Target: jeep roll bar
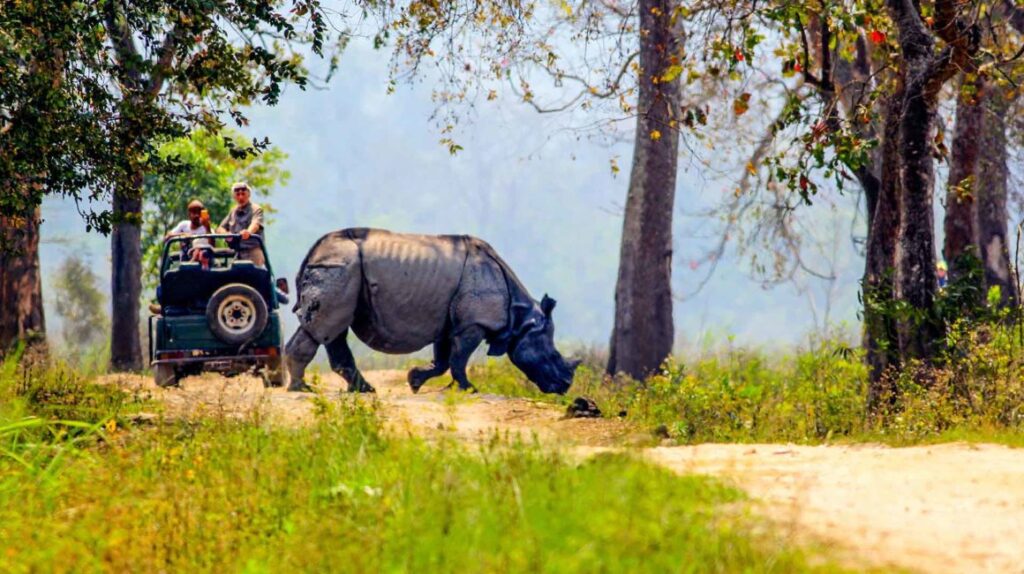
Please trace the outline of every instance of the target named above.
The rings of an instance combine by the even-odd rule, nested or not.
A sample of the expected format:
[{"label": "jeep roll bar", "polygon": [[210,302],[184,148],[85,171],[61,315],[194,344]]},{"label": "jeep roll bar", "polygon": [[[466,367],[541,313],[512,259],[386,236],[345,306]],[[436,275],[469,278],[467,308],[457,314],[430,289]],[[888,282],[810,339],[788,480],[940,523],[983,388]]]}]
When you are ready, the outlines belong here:
[{"label": "jeep roll bar", "polygon": [[[177,243],[191,243],[198,239],[211,239],[211,246],[218,239],[222,239],[230,245],[239,243],[242,239],[240,234],[222,233],[210,233],[212,234],[188,235],[177,235],[164,239],[159,273],[161,277],[170,265],[168,259],[171,245]],[[269,253],[266,248],[265,243],[261,236],[257,234],[250,234],[250,240],[256,240],[264,254],[265,266],[268,271],[273,276],[273,270],[270,261]],[[237,246],[232,248],[237,252]]]}]

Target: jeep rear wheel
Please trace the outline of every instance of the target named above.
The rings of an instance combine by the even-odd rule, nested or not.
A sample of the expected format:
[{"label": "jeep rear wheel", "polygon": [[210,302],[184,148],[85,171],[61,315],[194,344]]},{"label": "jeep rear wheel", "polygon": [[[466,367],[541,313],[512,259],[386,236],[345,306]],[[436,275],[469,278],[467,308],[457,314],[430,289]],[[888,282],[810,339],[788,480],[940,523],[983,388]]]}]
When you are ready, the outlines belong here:
[{"label": "jeep rear wheel", "polygon": [[251,341],[260,335],[266,327],[269,315],[266,303],[257,291],[248,285],[240,284],[229,284],[217,290],[209,300],[206,311],[206,316],[210,329],[217,338],[229,344],[240,345]]}]

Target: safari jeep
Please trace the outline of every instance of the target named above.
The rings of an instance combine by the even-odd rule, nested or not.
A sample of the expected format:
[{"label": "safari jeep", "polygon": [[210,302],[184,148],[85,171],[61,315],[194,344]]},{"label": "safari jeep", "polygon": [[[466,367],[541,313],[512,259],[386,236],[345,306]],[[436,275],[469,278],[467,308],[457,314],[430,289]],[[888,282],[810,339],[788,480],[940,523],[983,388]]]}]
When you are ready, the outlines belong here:
[{"label": "safari jeep", "polygon": [[[257,266],[253,262],[234,258],[240,236],[227,234],[171,237],[165,241],[162,250],[157,294],[158,305],[152,305],[149,323],[150,359],[157,386],[175,386],[180,378],[206,371],[216,371],[232,375],[252,369],[261,374],[267,386],[284,385],[285,372],[282,366],[282,331],[279,313],[280,305],[287,302],[288,283],[283,278],[276,281],[262,240],[254,235],[265,255],[266,266]],[[188,254],[195,240],[206,237],[212,247],[206,249],[207,263],[191,261]]]}]

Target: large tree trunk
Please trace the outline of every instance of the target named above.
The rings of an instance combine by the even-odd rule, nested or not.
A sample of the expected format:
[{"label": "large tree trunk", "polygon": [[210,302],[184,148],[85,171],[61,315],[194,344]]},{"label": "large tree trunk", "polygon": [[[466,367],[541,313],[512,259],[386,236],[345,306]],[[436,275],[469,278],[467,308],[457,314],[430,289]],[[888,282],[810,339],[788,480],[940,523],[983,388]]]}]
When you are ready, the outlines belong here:
[{"label": "large tree trunk", "polygon": [[884,122],[881,150],[881,184],[875,206],[866,251],[865,271],[862,287],[864,326],[864,346],[870,379],[868,397],[868,408],[874,413],[885,403],[895,399],[895,389],[890,384],[889,370],[899,367],[898,341],[896,323],[891,311],[895,296],[896,252],[900,223],[899,201],[901,184],[899,166],[899,135],[900,117],[903,106],[903,83],[898,80],[897,87],[885,104]]},{"label": "large tree trunk", "polygon": [[900,323],[900,348],[903,359],[920,359],[928,362],[933,356],[940,329],[934,318],[933,308],[937,287],[933,205],[934,173],[930,147],[936,113],[936,94],[931,93],[924,81],[916,80],[907,85],[900,125],[900,170],[901,182],[899,256],[897,280],[897,298],[906,303],[915,314]]},{"label": "large tree trunk", "polygon": [[978,242],[984,269],[985,284],[989,288],[997,285],[1000,289],[1003,304],[1015,304],[1018,300],[1018,287],[1010,269],[1010,247],[1007,230],[1008,221],[1007,198],[1009,173],[1008,164],[1006,115],[1009,111],[1010,101],[1005,89],[994,89],[984,100],[980,145],[984,152],[978,160],[977,173],[977,190]]},{"label": "large tree trunk", "polygon": [[112,274],[111,368],[116,371],[137,371],[142,369],[142,355],[140,335],[140,314],[142,259],[141,238],[142,173],[138,171],[132,178],[132,187],[115,191],[113,202],[113,213],[116,221],[111,236]]},{"label": "large tree trunk", "polygon": [[29,216],[20,218],[10,217],[0,217],[0,231],[3,235],[0,251],[0,358],[20,340],[30,344],[45,343],[45,326],[41,286],[41,278],[39,254],[39,235],[40,211],[37,207]]},{"label": "large tree trunk", "polygon": [[976,175],[978,164],[979,143],[982,136],[983,100],[982,84],[980,80],[972,81],[964,74],[957,101],[956,116],[948,177],[945,206],[943,255],[949,266],[951,280],[964,281],[973,267],[968,259],[972,256],[977,257],[976,246],[978,242],[976,202],[978,188]]},{"label": "large tree trunk", "polygon": [[624,220],[615,297],[616,309],[607,370],[613,374],[622,372],[640,380],[656,371],[671,352],[674,340],[671,280],[672,245],[672,225],[677,169],[678,133],[676,125],[680,96],[679,79],[660,81],[674,58],[681,58],[681,32],[674,21],[675,3],[670,0],[640,0],[640,56],[641,78],[639,84],[637,130]]},{"label": "large tree trunk", "polygon": [[[903,361],[914,359],[930,364],[939,346],[942,327],[933,307],[937,290],[933,206],[934,177],[931,144],[939,94],[944,84],[960,69],[970,69],[978,47],[979,31],[960,17],[956,0],[935,0],[934,5],[934,21],[928,26],[920,12],[920,5],[910,0],[886,0],[886,4],[899,32],[900,57],[899,72],[903,83],[902,112],[899,119],[900,219],[897,296],[906,307],[899,329],[900,349]],[[936,50],[936,38],[941,38],[946,45],[940,50]]]}]

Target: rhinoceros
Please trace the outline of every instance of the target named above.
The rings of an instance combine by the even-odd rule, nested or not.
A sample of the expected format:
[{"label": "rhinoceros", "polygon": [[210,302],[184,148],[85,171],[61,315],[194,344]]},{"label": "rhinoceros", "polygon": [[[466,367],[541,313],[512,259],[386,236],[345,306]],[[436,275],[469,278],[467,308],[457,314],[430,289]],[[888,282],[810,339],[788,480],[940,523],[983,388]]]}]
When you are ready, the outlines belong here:
[{"label": "rhinoceros", "polygon": [[409,370],[407,382],[414,393],[428,380],[450,370],[460,389],[476,390],[467,378],[467,364],[473,351],[484,341],[489,345],[488,355],[508,354],[511,360],[543,392],[564,394],[571,384],[578,361],[566,361],[554,346],[552,312],[557,302],[545,295],[540,302],[533,299],[516,275],[488,243],[466,235],[433,236],[395,233],[377,229],[353,228],[329,233],[313,244],[296,277],[297,302],[293,310],[301,324],[288,343],[285,354],[291,382],[288,390],[308,390],[302,376],[321,344],[326,347],[331,367],[347,381],[350,393],[375,391],[358,370],[346,339],[350,330],[371,349],[390,354],[408,354],[433,344],[433,364]]}]

